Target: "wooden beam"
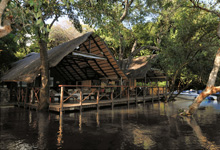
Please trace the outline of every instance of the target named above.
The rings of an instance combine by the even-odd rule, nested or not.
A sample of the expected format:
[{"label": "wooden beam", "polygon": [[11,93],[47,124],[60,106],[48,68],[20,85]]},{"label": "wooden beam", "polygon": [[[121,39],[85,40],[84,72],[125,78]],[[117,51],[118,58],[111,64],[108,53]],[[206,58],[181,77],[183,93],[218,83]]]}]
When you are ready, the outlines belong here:
[{"label": "wooden beam", "polygon": [[72,60],[77,67],[79,68],[82,73],[84,73],[84,75],[85,75],[87,79],[89,79],[88,75],[85,73],[75,61],[76,60]]},{"label": "wooden beam", "polygon": [[[81,80],[83,80],[83,79],[79,73],[78,74],[78,70],[77,72],[74,67],[72,67],[72,65],[65,59],[63,59],[63,63],[64,61],[64,60],[68,63],[71,68],[72,69],[73,69],[74,72],[78,75]],[[65,67],[68,72],[68,74],[69,72],[72,77],[72,75],[69,71],[66,67],[65,65]]]},{"label": "wooden beam", "polygon": [[91,37],[99,49],[107,59],[108,62],[115,72],[119,78],[121,77],[115,69],[111,63],[108,58],[105,54],[106,53],[102,51],[102,50],[92,35]]},{"label": "wooden beam", "polygon": [[[65,69],[72,78],[76,80],[76,79],[72,74],[66,67],[62,62],[64,61],[62,61],[60,65],[64,68],[65,68]],[[72,81],[72,79],[69,80]]]},{"label": "wooden beam", "polygon": [[[104,72],[95,59],[93,59],[94,63],[98,66],[99,70],[104,74],[104,76],[108,77],[108,75]],[[83,43],[83,45],[86,49],[88,53],[89,51],[85,45]]]},{"label": "wooden beam", "polygon": [[[66,79],[67,81],[71,81],[71,78],[70,79],[68,75],[66,75],[65,73],[62,73],[58,70],[58,66],[55,67],[55,69],[61,75],[61,78],[62,76],[65,78],[66,78],[65,76],[67,76],[67,78],[69,78],[69,80],[68,79]],[[65,76],[62,75],[65,74]]]}]

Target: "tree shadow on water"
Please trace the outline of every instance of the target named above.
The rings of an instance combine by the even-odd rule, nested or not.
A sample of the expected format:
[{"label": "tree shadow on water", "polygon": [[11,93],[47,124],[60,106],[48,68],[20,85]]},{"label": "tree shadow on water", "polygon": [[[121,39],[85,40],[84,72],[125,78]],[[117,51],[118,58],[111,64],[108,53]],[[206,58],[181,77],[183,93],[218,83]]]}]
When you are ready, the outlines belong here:
[{"label": "tree shadow on water", "polygon": [[207,139],[202,132],[201,128],[200,127],[197,123],[195,119],[192,117],[188,117],[182,116],[183,120],[187,122],[187,123],[193,130],[195,135],[198,139],[202,147],[206,148],[204,149],[215,150],[219,150],[220,148],[220,146],[215,144],[215,142],[212,142]]}]

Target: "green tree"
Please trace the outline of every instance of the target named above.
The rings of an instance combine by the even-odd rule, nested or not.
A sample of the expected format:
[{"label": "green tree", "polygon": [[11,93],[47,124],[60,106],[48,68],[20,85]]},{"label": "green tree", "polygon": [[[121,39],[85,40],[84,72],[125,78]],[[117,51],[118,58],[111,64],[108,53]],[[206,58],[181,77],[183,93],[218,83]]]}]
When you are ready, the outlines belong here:
[{"label": "green tree", "polygon": [[[208,82],[207,82],[205,90],[196,98],[192,105],[190,105],[189,110],[188,110],[181,114],[186,115],[192,115],[198,108],[200,104],[208,95],[218,92],[220,92],[220,86],[215,86],[216,81],[220,66],[220,48],[219,48],[215,56],[214,64],[209,76]],[[206,4],[202,3],[198,0],[199,1],[190,0],[192,9],[193,8],[196,8],[197,11],[203,11],[217,17],[220,18],[220,3],[218,0],[210,2],[210,3],[208,4],[212,6],[207,6]],[[220,39],[220,21],[217,27],[217,25],[215,26],[216,28],[218,38]]]},{"label": "green tree", "polygon": [[[195,83],[201,79],[200,72],[196,70],[194,66],[200,67],[200,60],[204,58],[209,54],[209,59],[203,60],[203,64],[212,58],[214,58],[214,50],[220,44],[218,40],[217,36],[215,36],[216,32],[216,27],[218,24],[218,18],[209,14],[203,12],[199,12],[186,7],[191,3],[183,1],[168,1],[168,3],[164,3],[162,8],[159,13],[158,21],[153,24],[153,27],[149,26],[147,30],[150,28],[153,35],[148,34],[144,35],[142,32],[143,37],[140,38],[152,39],[144,42],[151,42],[151,44],[158,48],[158,54],[157,60],[155,64],[163,70],[164,70],[170,82],[170,92],[173,91],[178,87],[180,88],[180,92],[190,86],[191,83]],[[172,99],[172,92],[171,92],[169,96]]]},{"label": "green tree", "polygon": [[2,74],[10,68],[11,64],[12,63],[17,60],[16,56],[15,55],[16,52],[18,47],[16,42],[14,40],[15,35],[11,33],[1,38],[0,43],[0,69],[1,67],[0,72],[0,78]]},{"label": "green tree", "polygon": [[[145,17],[152,16],[155,12],[155,10],[158,10],[162,2],[159,0],[151,0],[147,1],[135,0],[129,0],[107,1],[92,1],[82,0],[80,1],[74,1],[75,5],[80,16],[82,16],[82,20],[86,23],[93,27],[96,31],[96,33],[100,35],[107,43],[111,49],[114,55],[118,59],[121,64],[121,68],[123,66],[122,59],[129,58],[130,61],[141,50],[145,48],[139,48],[144,45],[139,42],[133,29],[134,25],[143,24],[149,21]],[[145,49],[155,48],[150,45],[146,45]]]},{"label": "green tree", "polygon": [[[76,27],[80,30],[80,24],[79,26],[78,16],[76,16],[73,7],[69,1],[61,1],[57,0],[47,1],[46,0],[40,1],[29,0],[23,1],[11,1],[10,2],[7,8],[10,10],[8,13],[13,15],[15,19],[14,20],[16,23],[17,39],[23,39],[23,35],[26,34],[30,35],[30,39],[39,45],[41,64],[41,83],[42,83],[40,91],[40,100],[38,108],[40,111],[48,107],[49,97],[49,83],[48,85],[49,77],[48,55],[47,54],[49,33],[54,22],[58,20],[59,17],[66,15],[72,20]],[[49,19],[52,19],[52,22],[48,24],[46,21]]]}]

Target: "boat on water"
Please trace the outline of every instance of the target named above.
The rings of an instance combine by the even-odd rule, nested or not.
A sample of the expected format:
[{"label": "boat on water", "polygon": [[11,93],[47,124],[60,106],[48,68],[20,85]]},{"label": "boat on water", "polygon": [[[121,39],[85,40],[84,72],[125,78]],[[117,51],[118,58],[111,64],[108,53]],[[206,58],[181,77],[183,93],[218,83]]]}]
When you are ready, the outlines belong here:
[{"label": "boat on water", "polygon": [[[190,100],[194,100],[202,91],[203,90],[198,90],[198,91],[191,89],[192,90],[187,90],[180,93],[180,94],[176,97]],[[210,95],[205,98],[208,100],[217,100],[217,96],[214,95]],[[176,93],[177,95],[177,92],[173,92]]]},{"label": "boat on water", "polygon": [[176,97],[186,99],[193,100],[199,95],[196,90],[187,90],[182,92]]}]

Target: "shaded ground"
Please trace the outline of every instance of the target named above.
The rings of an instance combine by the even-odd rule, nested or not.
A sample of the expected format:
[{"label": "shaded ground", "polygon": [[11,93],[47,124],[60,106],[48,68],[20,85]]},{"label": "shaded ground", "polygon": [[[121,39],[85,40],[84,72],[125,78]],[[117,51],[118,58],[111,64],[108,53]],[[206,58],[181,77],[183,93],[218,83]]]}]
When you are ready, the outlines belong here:
[{"label": "shaded ground", "polygon": [[[60,115],[56,113],[38,113],[35,111],[12,107],[1,107],[0,130],[0,149],[113,149],[133,149],[135,150],[142,149],[207,149],[212,144],[217,148],[220,144],[220,104],[212,101],[208,101],[204,102],[193,119],[187,119],[177,116],[178,109],[187,107],[193,102],[188,100],[177,100],[179,101],[168,103],[150,103],[134,105],[118,107],[115,107],[113,110],[109,108],[106,109],[87,111],[80,113],[77,112]],[[199,138],[198,136],[207,138],[206,140]],[[208,142],[212,143],[207,145]]]}]

